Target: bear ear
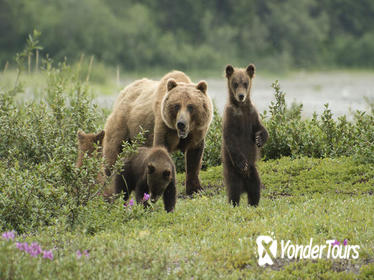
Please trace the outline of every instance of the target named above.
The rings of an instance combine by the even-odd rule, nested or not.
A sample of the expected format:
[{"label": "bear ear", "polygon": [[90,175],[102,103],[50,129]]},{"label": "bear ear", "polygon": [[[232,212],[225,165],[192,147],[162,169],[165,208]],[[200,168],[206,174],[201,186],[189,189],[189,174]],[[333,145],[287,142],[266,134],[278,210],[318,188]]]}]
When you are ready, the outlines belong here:
[{"label": "bear ear", "polygon": [[225,71],[227,79],[228,77],[229,79],[234,72],[234,69],[232,65],[227,65]]},{"label": "bear ear", "polygon": [[250,78],[253,78],[255,73],[255,66],[254,64],[250,64],[246,69],[246,71]]},{"label": "bear ear", "polygon": [[95,136],[97,142],[100,144],[101,144],[105,135],[105,131],[103,130],[101,130],[98,134],[97,132],[96,138]]},{"label": "bear ear", "polygon": [[171,78],[169,80],[168,78],[167,85],[167,90],[170,91],[177,86],[177,83],[175,79]]},{"label": "bear ear", "polygon": [[79,140],[83,140],[86,135],[82,130],[79,130],[77,133],[78,138]]},{"label": "bear ear", "polygon": [[154,173],[155,169],[155,168],[151,163],[149,164],[148,165],[148,174],[150,174]]},{"label": "bear ear", "polygon": [[196,88],[205,94],[207,90],[207,82],[205,81],[201,81],[197,84]]}]

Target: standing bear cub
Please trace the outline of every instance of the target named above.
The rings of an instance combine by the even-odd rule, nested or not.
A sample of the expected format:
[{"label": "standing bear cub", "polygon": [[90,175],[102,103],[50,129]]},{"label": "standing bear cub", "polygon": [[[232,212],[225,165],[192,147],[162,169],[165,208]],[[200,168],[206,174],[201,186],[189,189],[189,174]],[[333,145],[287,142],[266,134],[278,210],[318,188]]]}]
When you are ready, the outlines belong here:
[{"label": "standing bear cub", "polygon": [[152,147],[154,148],[141,147],[136,153],[125,160],[123,170],[120,174],[115,176],[115,193],[124,192],[124,199],[127,201],[132,191],[135,191],[135,195],[137,203],[143,203],[146,207],[149,203],[143,200],[144,194],[150,194],[150,198],[151,202],[156,202],[163,195],[164,207],[167,212],[173,211],[176,203],[175,166],[166,149],[162,147]]},{"label": "standing bear cub", "polygon": [[239,205],[241,193],[247,192],[248,202],[250,205],[257,206],[260,198],[260,188],[261,182],[255,164],[257,158],[258,148],[264,145],[268,137],[268,133],[260,121],[258,113],[251,101],[251,89],[255,71],[255,66],[252,64],[245,69],[234,68],[230,65],[227,66],[225,71],[227,80],[229,94],[223,117],[223,137],[222,154],[224,173],[224,181],[227,189],[229,200],[234,206]]}]

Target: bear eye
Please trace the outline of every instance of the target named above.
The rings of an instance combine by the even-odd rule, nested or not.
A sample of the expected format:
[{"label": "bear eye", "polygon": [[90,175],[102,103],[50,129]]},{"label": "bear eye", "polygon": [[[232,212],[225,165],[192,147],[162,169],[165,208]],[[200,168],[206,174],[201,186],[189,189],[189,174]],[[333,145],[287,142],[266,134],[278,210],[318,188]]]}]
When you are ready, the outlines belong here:
[{"label": "bear eye", "polygon": [[244,84],[243,84],[246,89],[247,89],[248,85],[249,84],[245,82]]},{"label": "bear eye", "polygon": [[151,174],[155,172],[155,167],[151,164],[149,164],[148,167],[148,174]]},{"label": "bear eye", "polygon": [[168,178],[170,175],[170,170],[166,170],[163,172],[163,176],[166,178]]},{"label": "bear eye", "polygon": [[190,103],[187,107],[187,109],[191,114],[194,110],[194,106],[191,104]]},{"label": "bear eye", "polygon": [[181,104],[175,104],[174,106],[174,110],[177,111],[179,110],[181,106],[179,105]]},{"label": "bear eye", "polygon": [[234,89],[238,88],[238,84],[239,83],[235,82],[233,84]]}]

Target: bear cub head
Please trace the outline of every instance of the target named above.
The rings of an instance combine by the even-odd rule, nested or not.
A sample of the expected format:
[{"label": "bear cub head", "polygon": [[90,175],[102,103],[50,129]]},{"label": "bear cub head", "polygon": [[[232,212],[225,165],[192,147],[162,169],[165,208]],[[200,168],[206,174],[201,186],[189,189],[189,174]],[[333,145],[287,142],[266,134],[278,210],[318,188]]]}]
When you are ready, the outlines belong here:
[{"label": "bear cub head", "polygon": [[105,135],[105,131],[103,130],[101,131],[97,133],[86,133],[82,131],[78,131],[77,135],[78,139],[78,156],[76,164],[76,167],[81,167],[83,163],[84,154],[87,154],[90,158],[96,149],[100,151],[102,146],[103,139]]},{"label": "bear cub head", "polygon": [[165,148],[159,147],[154,147],[150,152],[145,160],[147,165],[146,172],[146,181],[149,188],[152,203],[156,202],[162,194],[163,194],[167,187],[175,177],[175,169],[174,164],[168,153]]},{"label": "bear cub head", "polygon": [[183,139],[187,138],[191,131],[203,129],[209,124],[212,118],[212,105],[209,97],[207,94],[207,84],[205,81],[201,81],[197,84],[178,82],[172,78],[167,81],[167,92],[162,101],[161,106],[161,115],[164,122],[170,129],[176,130],[179,138]]},{"label": "bear cub head", "polygon": [[250,99],[250,93],[252,84],[252,80],[254,76],[255,72],[255,67],[252,63],[245,69],[239,68],[235,68],[231,65],[227,65],[225,71],[226,77],[228,81],[228,85],[230,97],[238,103],[241,104],[245,102]]}]

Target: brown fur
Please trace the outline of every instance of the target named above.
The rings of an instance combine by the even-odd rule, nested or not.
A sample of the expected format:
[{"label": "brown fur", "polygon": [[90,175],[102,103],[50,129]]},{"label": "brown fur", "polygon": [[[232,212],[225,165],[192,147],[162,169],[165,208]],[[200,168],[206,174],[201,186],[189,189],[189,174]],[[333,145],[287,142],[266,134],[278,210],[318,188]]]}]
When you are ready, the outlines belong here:
[{"label": "brown fur", "polygon": [[[122,140],[130,141],[140,132],[140,128],[147,130],[145,146],[165,146],[169,152],[180,150],[185,153],[186,163],[186,190],[189,195],[201,188],[198,176],[204,147],[204,139],[212,118],[212,103],[206,92],[206,82],[202,81],[195,85],[183,72],[174,71],[167,74],[159,81],[144,79],[136,81],[128,86],[120,93],[112,112],[105,125],[106,135],[103,146],[103,153],[108,166],[106,174],[110,174],[110,168],[114,164],[121,149]],[[177,129],[177,122],[183,122],[184,129]]]},{"label": "brown fur", "polygon": [[224,179],[228,194],[229,200],[234,206],[239,204],[241,193],[246,192],[248,196],[248,204],[256,206],[259,204],[261,183],[255,164],[257,158],[258,148],[263,146],[267,140],[269,134],[261,123],[256,109],[251,101],[251,94],[252,80],[254,76],[255,68],[252,64],[245,69],[233,68],[230,64],[226,68],[226,74],[228,85],[229,94],[223,117],[223,138],[222,153],[224,172]]},{"label": "brown fur", "polygon": [[101,131],[97,133],[86,133],[82,131],[78,131],[77,135],[78,141],[78,155],[76,163],[76,167],[79,168],[81,167],[83,163],[84,155],[87,154],[90,158],[96,149],[100,154],[102,149],[102,144],[105,133],[104,129]]},{"label": "brown fur", "polygon": [[115,177],[115,193],[117,194],[123,191],[125,201],[127,201],[132,191],[135,191],[135,195],[137,203],[144,203],[146,207],[149,203],[143,200],[144,193],[147,193],[151,195],[150,200],[155,203],[161,195],[163,197],[164,205],[166,211],[169,212],[174,210],[176,201],[175,170],[175,166],[166,149],[159,147],[149,148],[143,147],[138,149],[137,153],[125,161],[124,166],[124,171]]},{"label": "brown fur", "polygon": [[157,88],[158,82],[147,79],[143,79],[134,82],[122,90],[114,105],[112,113],[109,115],[104,128],[106,135],[103,142],[103,153],[108,167],[106,171],[107,175],[110,173],[110,169],[115,162],[119,153],[121,152],[122,142],[131,140],[141,131],[141,127],[148,131],[147,136],[148,138],[145,144],[147,146],[151,146],[153,142],[153,135],[154,119],[152,107],[153,103],[155,89]]}]

